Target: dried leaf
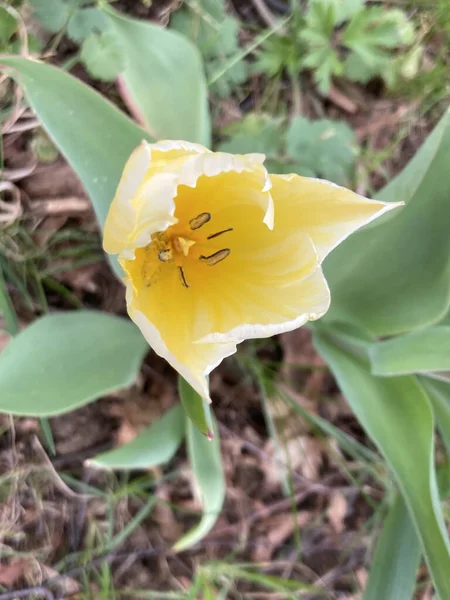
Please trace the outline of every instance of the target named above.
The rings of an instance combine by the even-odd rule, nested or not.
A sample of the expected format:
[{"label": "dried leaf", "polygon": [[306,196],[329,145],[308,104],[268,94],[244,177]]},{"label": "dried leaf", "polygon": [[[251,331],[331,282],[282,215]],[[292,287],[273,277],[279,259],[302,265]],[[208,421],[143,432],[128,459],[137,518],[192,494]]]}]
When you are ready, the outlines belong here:
[{"label": "dried leaf", "polygon": [[13,559],[7,564],[0,564],[0,584],[10,587],[15,585],[21,578],[25,576],[29,565],[29,561],[25,559]]},{"label": "dried leaf", "polygon": [[345,497],[342,493],[338,492],[334,492],[331,496],[329,506],[327,511],[327,515],[330,522],[336,532],[339,533],[343,532],[345,529],[345,525],[344,521],[347,513],[347,501]]}]

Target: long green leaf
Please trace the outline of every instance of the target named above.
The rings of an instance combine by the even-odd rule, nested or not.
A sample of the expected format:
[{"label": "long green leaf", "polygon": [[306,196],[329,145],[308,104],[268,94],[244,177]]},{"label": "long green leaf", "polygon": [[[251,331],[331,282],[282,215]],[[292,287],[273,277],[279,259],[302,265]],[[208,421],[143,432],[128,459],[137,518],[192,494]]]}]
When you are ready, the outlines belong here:
[{"label": "long green leaf", "polygon": [[19,331],[19,325],[17,316],[10,296],[8,290],[6,281],[4,277],[3,270],[0,263],[0,316],[2,316],[5,322],[6,329],[10,335],[16,335]]},{"label": "long green leaf", "polygon": [[325,262],[325,269],[333,300],[330,311],[324,318],[328,321],[347,321],[366,328],[376,335],[387,335],[402,333],[438,322],[446,312],[450,304],[450,203],[448,197],[450,178],[448,159],[450,152],[450,110],[444,116],[411,162],[398,177],[379,194],[379,199],[407,202],[407,206],[394,214],[385,222],[353,235],[330,255]]},{"label": "long green leaf", "polygon": [[363,600],[411,600],[414,592],[417,572],[421,556],[421,546],[409,513],[402,498],[399,494],[390,508],[381,533],[377,542],[375,553],[370,568],[369,577],[363,598]]},{"label": "long green leaf", "polygon": [[211,141],[211,128],[208,105],[206,84],[202,60],[198,49],[185,37],[173,31],[169,31],[147,21],[131,19],[120,14],[109,6],[103,8],[126,59],[126,66],[121,76],[126,88],[150,131],[159,139],[164,138],[180,139],[210,145]]},{"label": "long green leaf", "polygon": [[[284,593],[286,600],[294,600],[309,592],[309,596],[313,592],[320,593],[320,589],[313,585],[304,583],[300,581],[272,575],[257,571],[256,572],[255,565],[249,565],[247,569],[242,565],[227,564],[223,562],[213,566],[217,576],[226,576],[234,580],[238,580],[250,582],[274,591]],[[295,594],[289,592],[295,592]]]},{"label": "long green leaf", "polygon": [[143,469],[164,464],[170,461],[179,447],[184,437],[185,431],[185,419],[184,412],[180,404],[176,404],[173,408],[169,409],[160,419],[145,429],[132,441],[116,449],[98,455],[89,461],[89,465],[96,467],[112,469]]},{"label": "long green leaf", "polygon": [[420,380],[422,385],[427,393],[434,410],[436,423],[447,452],[448,458],[450,461],[450,383],[445,382],[432,379],[429,377],[421,377]]},{"label": "long green leaf", "polygon": [[19,333],[7,346],[0,355],[0,410],[18,415],[37,416],[49,416],[66,412],[83,405],[111,391],[127,387],[134,381],[148,347],[140,332],[129,320],[93,311],[75,311],[44,316]]},{"label": "long green leaf", "polygon": [[424,372],[450,370],[450,326],[437,326],[413,332],[374,344],[368,349],[373,373],[377,375],[388,376]]},{"label": "long green leaf", "polygon": [[394,474],[397,481],[421,542],[434,584],[442,600],[450,598],[450,545],[440,506],[434,464],[434,423],[432,410],[427,397],[414,377],[377,378],[371,375],[369,368],[362,359],[334,345],[322,334],[315,334],[315,343],[319,352],[330,366],[344,394],[359,420],[382,453]]},{"label": "long green leaf", "polygon": [[[133,150],[144,139],[152,140],[149,135],[98,93],[78,80],[60,69],[36,61],[14,56],[0,56],[0,65],[12,68],[11,74],[17,77],[24,90],[28,101],[47,131],[78,175],[91,198],[99,224],[103,225],[126,161]],[[119,275],[120,268],[115,260],[111,262]]]},{"label": "long green leaf", "polygon": [[221,461],[219,436],[216,428],[214,426],[214,437],[211,441],[200,432],[190,419],[186,419],[187,435],[187,447],[196,486],[202,504],[203,514],[199,523],[176,543],[174,547],[175,551],[186,550],[200,541],[211,530],[220,514],[225,497],[225,480]]},{"label": "long green leaf", "polygon": [[210,406],[207,401],[200,397],[198,393],[180,376],[178,378],[178,389],[180,398],[185,411],[188,417],[199,430],[202,433],[211,439],[213,437],[212,420]]}]

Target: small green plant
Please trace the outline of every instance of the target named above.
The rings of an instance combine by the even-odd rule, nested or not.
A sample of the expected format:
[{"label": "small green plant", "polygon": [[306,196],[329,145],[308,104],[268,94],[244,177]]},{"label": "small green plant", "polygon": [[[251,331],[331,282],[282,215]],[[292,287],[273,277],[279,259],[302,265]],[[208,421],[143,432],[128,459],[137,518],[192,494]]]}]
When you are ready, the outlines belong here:
[{"label": "small green plant", "polygon": [[270,76],[285,70],[291,75],[304,70],[311,70],[315,81],[320,91],[326,95],[330,87],[333,76],[343,76],[353,81],[364,83],[375,77],[381,77],[388,87],[394,87],[402,78],[409,79],[417,73],[423,50],[421,45],[415,43],[415,28],[404,11],[397,9],[386,9],[380,6],[365,6],[364,0],[350,0],[346,2],[335,0],[310,0],[305,16],[293,19],[289,27],[289,33],[280,38],[270,37],[263,46],[253,67],[254,72],[263,72]]},{"label": "small green plant", "polygon": [[[0,53],[10,53],[14,54],[19,52],[21,43],[18,37],[19,26],[17,20],[14,15],[14,11],[9,11],[4,7],[0,5]],[[42,45],[39,39],[31,33],[27,32],[27,36],[28,51],[32,54],[41,52]]]},{"label": "small green plant", "polygon": [[34,17],[38,19],[46,30],[52,33],[65,32],[70,39],[80,46],[79,58],[91,75],[95,78],[107,81],[114,80],[123,69],[125,65],[120,45],[115,36],[108,31],[108,22],[101,10],[93,5],[92,0],[30,0]]},{"label": "small green plant", "polygon": [[1,51],[8,51],[9,47],[10,41],[17,30],[17,23],[15,18],[4,7],[0,7],[0,47]]},{"label": "small green plant", "polygon": [[265,152],[269,170],[284,173],[295,173],[309,177],[319,177],[330,180],[343,186],[351,181],[358,151],[357,141],[353,132],[346,123],[324,119],[312,121],[304,117],[296,117],[288,125],[279,118],[274,118],[266,114],[249,114],[240,122],[229,126],[222,131],[229,138],[219,146],[222,151],[237,153],[246,153],[252,151]]},{"label": "small green plant", "polygon": [[[174,13],[171,19],[171,28],[192,40],[201,52],[205,63],[206,74],[210,79],[239,49],[238,37],[239,29],[239,22],[233,17],[226,14],[224,1],[220,0],[190,0],[180,9]],[[226,70],[223,76],[211,86],[211,91],[221,97],[229,96],[234,88],[246,81],[248,74],[248,67],[244,60],[240,60],[232,67]]]}]

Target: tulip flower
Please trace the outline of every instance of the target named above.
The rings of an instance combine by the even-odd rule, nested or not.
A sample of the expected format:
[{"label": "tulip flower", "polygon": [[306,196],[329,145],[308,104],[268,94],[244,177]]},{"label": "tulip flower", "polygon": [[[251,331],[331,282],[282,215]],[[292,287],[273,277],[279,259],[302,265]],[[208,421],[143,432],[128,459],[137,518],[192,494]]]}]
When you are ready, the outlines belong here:
[{"label": "tulip flower", "polygon": [[269,175],[264,166],[264,154],[236,155],[212,152],[200,145],[179,141],[162,141],[155,144],[144,142],[133,152],[126,165],[106,221],[104,233],[104,250],[117,255],[125,274],[126,295],[129,314],[155,352],[166,359],[202,397],[209,400],[207,375],[245,339],[266,337],[292,330],[325,314],[330,304],[330,293],[320,265],[328,253],[354,231],[399,204],[369,200],[329,182],[295,175]]}]

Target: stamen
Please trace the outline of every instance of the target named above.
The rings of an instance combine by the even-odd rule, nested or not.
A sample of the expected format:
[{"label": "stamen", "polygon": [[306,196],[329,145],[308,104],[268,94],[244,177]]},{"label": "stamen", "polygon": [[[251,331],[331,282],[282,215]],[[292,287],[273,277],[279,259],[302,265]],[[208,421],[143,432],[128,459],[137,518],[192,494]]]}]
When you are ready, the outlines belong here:
[{"label": "stamen", "polygon": [[189,250],[196,242],[193,240],[186,239],[182,237],[179,237],[174,240],[174,245],[176,249],[179,252],[183,252],[184,256],[188,256],[189,252]]},{"label": "stamen", "polygon": [[211,220],[211,214],[207,212],[205,212],[200,214],[196,217],[190,220],[189,224],[191,229],[194,230],[198,229],[204,225]]},{"label": "stamen", "polygon": [[208,236],[207,237],[208,240],[215,238],[223,234],[228,232],[233,231],[233,228],[230,228],[223,230]]},{"label": "stamen", "polygon": [[172,260],[173,256],[172,250],[170,248],[168,249],[164,249],[158,252],[158,259],[162,262],[169,262]]},{"label": "stamen", "polygon": [[207,256],[202,255],[198,258],[203,262],[204,262],[209,266],[214,266],[229,256],[231,252],[231,250],[227,248],[220,250],[211,255]]},{"label": "stamen", "polygon": [[183,269],[180,265],[178,268],[179,269],[179,273],[182,284],[184,287],[188,288],[190,287],[186,280]]}]

